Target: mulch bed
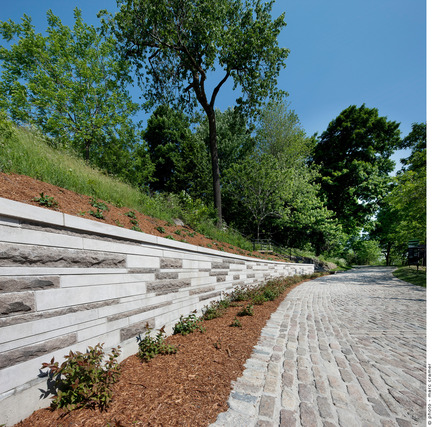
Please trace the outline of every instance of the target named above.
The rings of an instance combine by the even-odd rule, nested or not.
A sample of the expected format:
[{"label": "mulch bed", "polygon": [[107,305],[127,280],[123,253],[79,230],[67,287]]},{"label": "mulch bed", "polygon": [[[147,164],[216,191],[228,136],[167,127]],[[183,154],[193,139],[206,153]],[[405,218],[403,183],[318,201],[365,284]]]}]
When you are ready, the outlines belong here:
[{"label": "mulch bed", "polygon": [[80,409],[69,412],[61,409],[40,409],[16,425],[21,427],[98,426],[206,426],[215,421],[219,413],[226,410],[232,382],[242,375],[244,364],[251,354],[269,317],[277,308],[289,291],[299,284],[286,290],[277,300],[254,306],[254,315],[238,317],[243,327],[234,327],[230,326],[237,314],[248,302],[236,303],[240,306],[230,307],[222,317],[203,322],[205,333],[197,332],[183,336],[178,334],[167,338],[168,343],[178,348],[177,354],[159,355],[147,363],[140,360],[137,355],[130,356],[121,363],[121,377],[114,387],[113,399],[108,409],[102,412],[97,409]]}]

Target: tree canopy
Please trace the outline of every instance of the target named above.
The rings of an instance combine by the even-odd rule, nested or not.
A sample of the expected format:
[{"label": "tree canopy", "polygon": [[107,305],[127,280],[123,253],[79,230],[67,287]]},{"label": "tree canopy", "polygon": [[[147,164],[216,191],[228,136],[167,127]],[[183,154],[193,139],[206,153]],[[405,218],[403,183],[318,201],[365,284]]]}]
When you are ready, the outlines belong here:
[{"label": "tree canopy", "polygon": [[[238,99],[238,105],[251,115],[263,102],[266,98],[277,93],[277,78],[289,51],[278,46],[277,37],[285,23],[283,14],[274,20],[271,15],[273,2],[230,0],[203,0],[199,2],[192,0],[118,0],[119,11],[111,22],[111,28],[114,32],[126,57],[136,65],[137,75],[149,108],[158,103],[173,105],[192,110],[198,102],[206,114],[209,126],[209,140],[212,164],[214,204],[221,222],[222,218],[221,191],[215,112],[216,98],[221,88],[227,80],[232,79],[234,89],[239,87],[244,95]],[[221,76],[212,86],[210,77],[219,75],[220,70]]]},{"label": "tree canopy", "polygon": [[388,190],[389,174],[394,169],[394,163],[390,158],[393,152],[401,143],[400,138],[399,124],[388,120],[384,117],[380,117],[377,109],[362,105],[361,107],[351,106],[341,112],[339,116],[330,123],[327,129],[320,137],[313,154],[314,161],[319,167],[319,180],[328,208],[335,212],[346,233],[351,234],[363,228],[367,222],[377,210],[379,201],[385,196]]},{"label": "tree canopy", "polygon": [[135,127],[132,118],[139,106],[132,102],[125,86],[130,82],[128,62],[119,57],[115,39],[111,37],[103,37],[97,29],[84,23],[80,10],[74,9],[75,22],[73,28],[63,25],[59,17],[55,16],[50,9],[47,13],[47,36],[36,33],[30,17],[25,14],[20,25],[9,20],[0,24],[0,35],[8,42],[13,42],[9,48],[0,46],[0,59],[3,71],[0,83],[0,107],[6,109],[15,122],[21,124],[33,124],[62,144],[71,146],[87,159],[113,173],[121,173],[128,163],[127,154],[136,139]]}]

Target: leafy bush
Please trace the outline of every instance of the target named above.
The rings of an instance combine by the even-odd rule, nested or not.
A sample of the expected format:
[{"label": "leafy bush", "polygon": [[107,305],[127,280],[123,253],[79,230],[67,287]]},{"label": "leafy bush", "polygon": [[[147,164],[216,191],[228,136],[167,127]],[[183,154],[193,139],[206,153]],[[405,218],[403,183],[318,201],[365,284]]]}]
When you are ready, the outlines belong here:
[{"label": "leafy bush", "polygon": [[201,333],[205,332],[205,328],[202,325],[202,320],[196,317],[195,311],[186,318],[181,316],[179,320],[175,325],[173,330],[173,334],[177,334],[186,335],[195,331],[196,330],[200,330]]},{"label": "leafy bush", "polygon": [[224,299],[219,301],[214,301],[209,304],[209,306],[205,306],[202,310],[203,314],[203,316],[202,316],[204,320],[211,320],[222,316],[230,305],[230,301],[228,299]]},{"label": "leafy bush", "polygon": [[58,203],[54,198],[55,197],[50,197],[46,195],[45,196],[43,192],[41,194],[40,192],[40,197],[35,197],[33,200],[39,203],[40,205],[48,207],[55,207],[59,204]]},{"label": "leafy bush", "polygon": [[103,351],[103,344],[98,344],[94,347],[89,347],[87,353],[75,352],[70,351],[69,355],[65,356],[65,360],[61,365],[53,359],[48,363],[43,363],[41,368],[48,368],[55,378],[55,383],[57,390],[57,395],[53,397],[52,406],[56,408],[65,408],[69,411],[79,407],[99,407],[101,410],[108,406],[112,396],[111,386],[119,379],[120,373],[120,367],[116,359],[120,354],[120,347],[113,348],[107,360],[103,362],[105,355]]},{"label": "leafy bush", "polygon": [[240,316],[252,316],[254,315],[253,308],[253,304],[248,304],[240,311],[239,311],[237,315]]},{"label": "leafy bush", "polygon": [[265,303],[265,302],[269,300],[269,299],[265,297],[264,293],[258,293],[254,295],[251,300],[252,304],[257,305],[261,305]]},{"label": "leafy bush", "polygon": [[241,323],[237,317],[235,317],[231,324],[228,326],[233,327],[238,327],[242,328],[242,324]]},{"label": "leafy bush", "polygon": [[165,338],[164,326],[160,329],[155,337],[151,336],[151,330],[148,324],[146,326],[146,331],[143,339],[140,334],[137,339],[139,348],[138,354],[139,358],[147,362],[159,354],[173,354],[177,352],[177,348],[166,343]]}]

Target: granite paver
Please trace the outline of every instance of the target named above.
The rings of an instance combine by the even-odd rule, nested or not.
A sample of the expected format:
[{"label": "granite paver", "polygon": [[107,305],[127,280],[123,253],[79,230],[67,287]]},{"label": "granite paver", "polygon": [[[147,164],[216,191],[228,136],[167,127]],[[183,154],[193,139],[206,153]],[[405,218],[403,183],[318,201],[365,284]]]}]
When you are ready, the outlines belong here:
[{"label": "granite paver", "polygon": [[229,402],[229,410],[221,414],[212,426],[284,426],[291,427],[340,426],[344,427],[393,426],[424,426],[426,411],[426,289],[405,283],[392,276],[392,268],[378,267],[363,267],[305,282],[291,291],[267,323],[242,376],[233,385]]}]

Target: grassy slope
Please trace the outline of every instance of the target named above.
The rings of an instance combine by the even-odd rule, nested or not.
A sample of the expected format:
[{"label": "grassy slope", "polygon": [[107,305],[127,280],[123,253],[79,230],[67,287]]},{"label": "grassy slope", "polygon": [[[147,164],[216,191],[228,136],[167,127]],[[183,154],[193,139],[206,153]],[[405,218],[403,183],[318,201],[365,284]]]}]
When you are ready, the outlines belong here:
[{"label": "grassy slope", "polygon": [[[117,206],[124,206],[141,212],[149,216],[171,222],[175,218],[181,217],[185,220],[194,213],[182,211],[178,203],[169,204],[164,196],[150,197],[132,186],[90,167],[84,160],[65,150],[53,148],[50,144],[50,140],[36,131],[25,128],[17,128],[9,122],[5,121],[0,114],[0,171],[25,175],[75,192],[109,202]],[[211,224],[208,218],[195,225],[196,230],[214,240],[225,242],[249,251],[253,250],[252,243],[233,230],[220,230]]]}]

